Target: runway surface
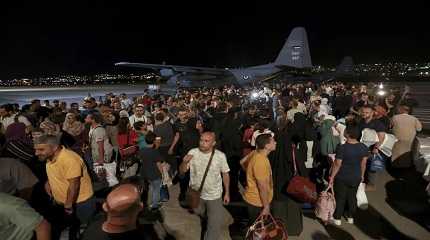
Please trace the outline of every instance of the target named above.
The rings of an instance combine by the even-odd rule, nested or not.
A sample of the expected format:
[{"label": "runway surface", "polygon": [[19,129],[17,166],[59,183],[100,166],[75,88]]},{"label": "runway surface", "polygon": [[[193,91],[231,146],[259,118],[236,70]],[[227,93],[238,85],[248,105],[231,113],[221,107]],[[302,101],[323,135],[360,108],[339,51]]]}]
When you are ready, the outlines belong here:
[{"label": "runway surface", "polygon": [[136,85],[132,86],[128,85],[115,85],[111,86],[107,85],[102,86],[76,87],[70,87],[44,88],[40,87],[28,88],[0,88],[0,104],[9,103],[18,103],[22,105],[30,103],[32,99],[51,100],[58,99],[69,103],[74,102],[81,102],[85,96],[86,97],[90,95],[98,100],[99,97],[105,95],[110,92],[114,93],[116,95],[123,93],[130,95],[142,94],[147,86],[145,85]]}]

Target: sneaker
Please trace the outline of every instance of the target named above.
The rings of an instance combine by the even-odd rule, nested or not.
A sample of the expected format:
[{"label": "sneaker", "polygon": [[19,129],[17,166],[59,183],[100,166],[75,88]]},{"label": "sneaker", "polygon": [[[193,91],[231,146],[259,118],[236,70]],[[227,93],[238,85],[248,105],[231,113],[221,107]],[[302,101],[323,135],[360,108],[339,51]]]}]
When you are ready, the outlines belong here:
[{"label": "sneaker", "polygon": [[354,219],[352,218],[348,218],[346,219],[348,224],[354,224]]},{"label": "sneaker", "polygon": [[339,219],[331,219],[331,223],[337,226],[340,226],[341,224],[341,220]]}]

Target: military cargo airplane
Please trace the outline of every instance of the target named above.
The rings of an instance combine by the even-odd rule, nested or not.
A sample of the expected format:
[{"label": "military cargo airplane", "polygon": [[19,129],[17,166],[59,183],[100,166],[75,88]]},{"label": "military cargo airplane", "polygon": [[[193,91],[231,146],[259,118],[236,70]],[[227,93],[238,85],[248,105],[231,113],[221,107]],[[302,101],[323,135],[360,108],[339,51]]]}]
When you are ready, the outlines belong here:
[{"label": "military cargo airplane", "polygon": [[242,68],[213,68],[188,66],[140,63],[122,62],[115,63],[115,66],[124,67],[128,67],[144,69],[151,69],[159,72],[160,75],[167,80],[166,84],[170,86],[191,87],[191,88],[204,86],[211,87],[220,86],[228,84],[241,85],[246,85],[272,79],[291,69],[308,69],[312,68],[312,64],[306,30],[302,27],[297,27],[292,30],[283,47],[274,61],[266,64]]}]

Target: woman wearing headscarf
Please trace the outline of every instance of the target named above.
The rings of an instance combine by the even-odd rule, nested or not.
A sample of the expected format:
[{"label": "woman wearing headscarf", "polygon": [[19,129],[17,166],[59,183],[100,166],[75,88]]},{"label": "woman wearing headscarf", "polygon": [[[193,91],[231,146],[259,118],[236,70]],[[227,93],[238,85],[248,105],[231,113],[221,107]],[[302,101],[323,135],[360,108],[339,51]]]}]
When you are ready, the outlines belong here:
[{"label": "woman wearing headscarf", "polygon": [[297,144],[293,140],[293,132],[289,127],[278,133],[276,137],[277,146],[275,151],[269,155],[270,162],[272,167],[273,187],[274,194],[272,204],[272,210],[274,217],[281,219],[288,227],[288,234],[291,236],[299,236],[303,230],[303,219],[301,205],[294,200],[287,194],[286,190],[290,181],[294,175],[293,152],[295,150],[296,162],[299,163],[297,167],[298,175],[301,175],[305,172],[303,154],[299,154],[298,148],[293,149],[293,143]]},{"label": "woman wearing headscarf", "polygon": [[340,144],[339,131],[334,127],[336,122],[334,116],[328,115],[324,116],[319,129],[321,137],[320,142],[320,155],[318,161],[319,168],[321,175],[323,179],[325,178],[329,168],[330,168],[331,164],[334,159],[329,157],[336,153],[337,146]]},{"label": "woman wearing headscarf", "polygon": [[84,129],[84,125],[77,119],[77,115],[74,114],[76,113],[67,113],[66,116],[62,129],[69,134],[74,137],[77,137],[81,135]]},{"label": "woman wearing headscarf", "polygon": [[34,152],[32,143],[30,138],[26,132],[26,125],[18,121],[18,117],[15,117],[14,122],[7,127],[5,134],[5,138],[6,142],[5,146],[6,150],[6,155],[22,160],[24,162],[30,162],[34,156]]},{"label": "woman wearing headscarf", "polygon": [[295,143],[297,151],[296,156],[296,162],[300,172],[302,176],[308,176],[306,169],[305,162],[307,159],[307,154],[308,150],[307,141],[312,141],[311,134],[312,129],[310,125],[309,125],[305,116],[303,113],[296,113],[294,116],[294,121],[291,125],[290,133],[289,135],[294,145]]},{"label": "woman wearing headscarf", "polygon": [[60,133],[60,129],[58,125],[51,121],[49,118],[45,118],[45,120],[40,124],[40,128],[43,130],[44,134],[49,135],[54,135],[54,136],[59,134]]},{"label": "woman wearing headscarf", "polygon": [[[67,113],[62,128],[62,138],[70,148],[79,153],[81,152],[82,147],[85,140],[85,136],[88,135],[84,133],[85,128],[83,123],[78,120],[78,115],[74,113]],[[68,138],[65,141],[64,138]],[[74,141],[71,140],[73,139]]]},{"label": "woman wearing headscarf", "polygon": [[7,127],[6,131],[5,132],[5,136],[6,140],[10,141],[11,140],[25,139],[27,137],[26,130],[26,125],[23,123],[19,122],[17,118],[15,118],[15,121]]},{"label": "woman wearing headscarf", "polygon": [[294,118],[295,120],[293,124],[291,129],[293,138],[294,141],[298,143],[299,151],[303,158],[305,162],[305,168],[313,168],[314,150],[316,148],[317,138],[317,134],[312,125],[312,124],[306,117],[303,113],[297,113]]}]

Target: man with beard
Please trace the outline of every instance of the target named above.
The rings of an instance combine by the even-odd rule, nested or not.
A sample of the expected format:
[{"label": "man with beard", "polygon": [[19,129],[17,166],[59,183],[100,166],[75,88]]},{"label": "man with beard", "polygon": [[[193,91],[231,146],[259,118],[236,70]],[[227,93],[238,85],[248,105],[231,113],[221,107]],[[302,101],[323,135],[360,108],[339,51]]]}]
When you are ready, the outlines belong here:
[{"label": "man with beard", "polygon": [[[382,122],[375,118],[374,107],[369,105],[366,105],[361,108],[361,114],[362,120],[358,124],[360,134],[366,128],[370,129],[375,130],[379,138],[379,142],[371,146],[369,150],[374,154],[379,154],[383,157],[386,157],[378,150],[379,146],[383,143],[385,136],[385,128]],[[367,169],[366,172],[367,176],[367,180],[366,191],[372,191],[376,190],[377,174],[376,172],[372,172]]]},{"label": "man with beard", "polygon": [[[179,155],[178,163],[178,167],[181,163],[184,155],[190,150],[194,148],[199,146],[199,142],[200,134],[196,128],[197,122],[195,118],[189,118],[189,112],[184,108],[179,109],[178,118],[173,127],[175,133],[174,137],[173,142],[170,147],[168,153],[170,155],[174,155],[175,149],[178,157]],[[184,206],[185,194],[188,188],[189,182],[189,176],[190,175],[186,174],[179,178],[180,186],[180,191],[179,200]]]},{"label": "man with beard", "polygon": [[93,190],[90,178],[85,164],[80,156],[76,153],[61,146],[56,136],[45,135],[35,139],[34,143],[35,153],[41,161],[47,161],[46,165],[46,169],[48,180],[45,185],[45,189],[48,195],[53,199],[55,210],[57,211],[51,213],[56,216],[49,221],[53,223],[53,235],[58,237],[63,228],[72,223],[76,223],[77,218],[81,224],[86,224],[95,211],[95,199],[93,196]]},{"label": "man with beard", "polygon": [[[225,225],[228,221],[229,216],[223,206],[223,203],[227,205],[230,201],[229,184],[230,183],[229,172],[230,170],[224,153],[215,149],[216,144],[215,135],[213,132],[204,132],[200,138],[199,147],[191,149],[184,158],[184,159],[180,167],[180,173],[183,174],[190,170],[190,187],[196,190],[201,186],[208,164],[210,164],[204,184],[201,192],[199,206],[193,211],[201,216],[207,216],[207,229],[204,240],[215,240],[220,239],[224,229],[228,228]],[[222,199],[223,191],[222,185],[224,185],[224,196]]]}]

